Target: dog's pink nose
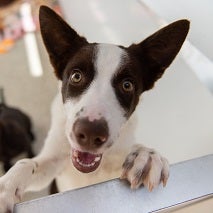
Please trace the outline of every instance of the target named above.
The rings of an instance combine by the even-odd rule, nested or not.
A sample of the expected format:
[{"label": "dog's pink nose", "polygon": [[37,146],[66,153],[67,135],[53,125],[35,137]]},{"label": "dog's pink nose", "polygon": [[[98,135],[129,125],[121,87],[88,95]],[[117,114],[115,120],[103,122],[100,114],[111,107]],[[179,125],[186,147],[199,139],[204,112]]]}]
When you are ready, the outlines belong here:
[{"label": "dog's pink nose", "polygon": [[85,118],[80,118],[76,120],[73,126],[73,131],[76,139],[79,144],[80,145],[85,148],[91,149],[98,148],[104,144],[108,139],[109,133],[107,122],[102,118],[98,120],[91,121],[90,122],[88,118],[84,117]]}]

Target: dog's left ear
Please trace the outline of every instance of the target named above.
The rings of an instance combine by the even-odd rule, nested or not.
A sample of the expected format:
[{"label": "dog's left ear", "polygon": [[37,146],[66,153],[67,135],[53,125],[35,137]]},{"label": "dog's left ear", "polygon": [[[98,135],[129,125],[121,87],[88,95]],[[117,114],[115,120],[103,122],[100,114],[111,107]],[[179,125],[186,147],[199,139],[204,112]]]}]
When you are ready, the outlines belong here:
[{"label": "dog's left ear", "polygon": [[60,79],[62,79],[63,72],[65,67],[66,66],[68,61],[74,54],[77,51],[83,46],[87,44],[88,44],[85,38],[78,35],[76,31],[69,26],[61,17],[52,10],[46,6],[41,6],[40,9],[39,14],[40,26],[42,37],[50,58],[50,60],[55,70],[55,72],[56,76]]},{"label": "dog's left ear", "polygon": [[165,70],[171,63],[179,51],[186,37],[189,30],[189,20],[179,20],[163,28],[147,38],[139,44],[134,44],[127,48],[138,60],[142,64],[142,68],[143,88],[143,92],[152,88],[156,80],[157,80],[161,77]]}]

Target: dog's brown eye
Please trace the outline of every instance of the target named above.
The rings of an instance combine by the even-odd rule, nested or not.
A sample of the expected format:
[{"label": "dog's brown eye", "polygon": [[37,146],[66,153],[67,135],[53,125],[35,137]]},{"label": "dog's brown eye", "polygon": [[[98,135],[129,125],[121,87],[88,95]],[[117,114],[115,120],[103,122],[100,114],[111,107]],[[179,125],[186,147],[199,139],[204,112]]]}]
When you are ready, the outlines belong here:
[{"label": "dog's brown eye", "polygon": [[132,82],[128,80],[124,80],[126,81],[123,81],[122,86],[123,91],[128,92],[130,92],[134,90],[134,86]]},{"label": "dog's brown eye", "polygon": [[78,69],[74,70],[74,71],[71,76],[71,79],[72,83],[79,83],[82,79],[82,75],[80,71],[81,70],[76,70]]}]

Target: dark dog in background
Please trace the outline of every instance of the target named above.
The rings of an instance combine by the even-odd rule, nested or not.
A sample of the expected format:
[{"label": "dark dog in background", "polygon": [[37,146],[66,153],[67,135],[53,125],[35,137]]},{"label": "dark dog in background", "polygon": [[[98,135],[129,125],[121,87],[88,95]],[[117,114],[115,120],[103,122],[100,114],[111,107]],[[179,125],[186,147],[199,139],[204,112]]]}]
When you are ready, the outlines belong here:
[{"label": "dark dog in background", "polygon": [[3,89],[0,88],[0,159],[3,163],[4,168],[5,172],[9,170],[12,165],[12,159],[22,153],[26,152],[29,158],[34,156],[31,145],[32,145],[32,141],[34,140],[34,135],[31,130],[32,125],[30,119],[26,114],[19,110],[11,107],[7,106],[4,100]]}]

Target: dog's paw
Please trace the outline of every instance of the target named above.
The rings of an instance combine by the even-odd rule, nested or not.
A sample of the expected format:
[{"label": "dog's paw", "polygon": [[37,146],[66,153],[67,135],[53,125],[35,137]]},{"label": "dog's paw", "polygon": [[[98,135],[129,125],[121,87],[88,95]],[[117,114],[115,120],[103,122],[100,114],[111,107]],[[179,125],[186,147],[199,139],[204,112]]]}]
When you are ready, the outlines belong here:
[{"label": "dog's paw", "polygon": [[20,196],[18,188],[14,190],[8,188],[8,184],[10,183],[4,181],[4,179],[0,178],[0,212],[3,213],[11,213],[13,212],[14,204],[20,201]]},{"label": "dog's paw", "polygon": [[[0,177],[0,213],[12,213],[15,203],[17,203],[21,201],[21,198],[23,194],[23,190],[18,185],[15,180],[17,180],[17,177],[15,176],[9,171],[9,172],[5,174],[4,176]],[[22,164],[23,162],[19,163]],[[8,174],[9,173],[9,176]]]},{"label": "dog's paw", "polygon": [[10,194],[8,194],[0,192],[0,212],[3,213],[11,213],[13,212],[14,204],[15,204],[13,200],[14,199],[10,197]]},{"label": "dog's paw", "polygon": [[164,187],[166,185],[168,177],[169,177],[169,164],[167,160],[158,153],[152,149],[147,148],[140,145],[136,145],[133,150],[127,157],[122,167],[122,172],[121,179],[126,179],[130,182],[131,186],[132,189],[136,189],[142,184],[149,189],[150,192],[151,190],[157,186],[162,182]]}]

